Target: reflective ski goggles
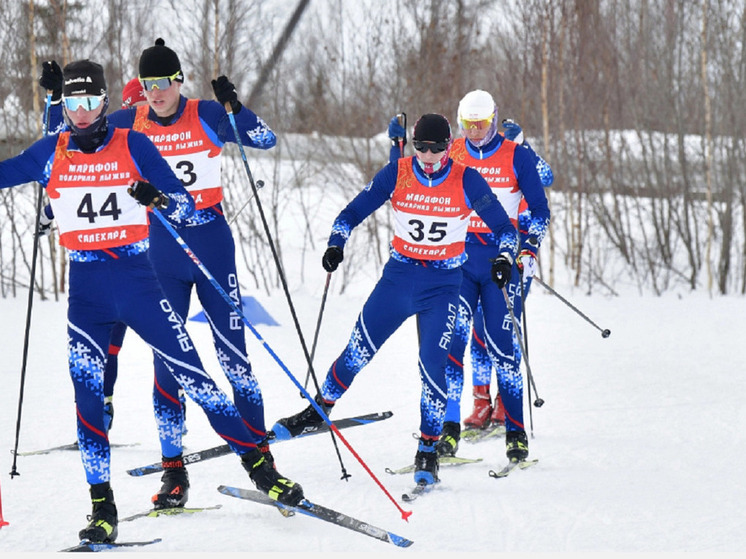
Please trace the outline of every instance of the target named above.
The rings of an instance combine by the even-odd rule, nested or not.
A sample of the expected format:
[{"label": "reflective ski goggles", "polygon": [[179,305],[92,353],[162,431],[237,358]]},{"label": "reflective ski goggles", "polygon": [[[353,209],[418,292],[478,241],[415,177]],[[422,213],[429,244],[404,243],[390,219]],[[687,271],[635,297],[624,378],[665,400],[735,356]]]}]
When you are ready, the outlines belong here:
[{"label": "reflective ski goggles", "polygon": [[424,153],[430,151],[433,153],[440,153],[446,150],[448,146],[448,142],[428,142],[417,140],[413,140],[413,145],[415,150]]},{"label": "reflective ski goggles", "polygon": [[489,128],[494,118],[494,114],[486,119],[470,120],[460,119],[460,123],[463,129],[468,130],[474,129],[479,130],[483,130]]},{"label": "reflective ski goggles", "polygon": [[137,76],[145,91],[151,91],[155,89],[162,90],[167,89],[175,81],[184,79],[180,70],[173,75],[164,77],[149,77],[145,78]]},{"label": "reflective ski goggles", "polygon": [[102,95],[100,96],[85,96],[63,97],[64,106],[68,111],[73,112],[82,107],[85,111],[91,111],[100,107],[106,96]]}]

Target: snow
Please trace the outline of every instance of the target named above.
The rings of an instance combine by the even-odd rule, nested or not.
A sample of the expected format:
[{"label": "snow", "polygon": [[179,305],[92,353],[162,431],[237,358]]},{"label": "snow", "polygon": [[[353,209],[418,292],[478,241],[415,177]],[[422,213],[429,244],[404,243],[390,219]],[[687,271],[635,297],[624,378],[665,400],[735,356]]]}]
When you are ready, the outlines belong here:
[{"label": "snow", "polygon": [[[392,419],[341,433],[394,500],[395,504],[340,440],[336,441],[349,481],[342,481],[342,466],[328,434],[275,444],[272,448],[281,472],[302,484],[308,498],[416,542],[407,550],[301,515],[286,519],[269,507],[218,494],[219,484],[254,488],[235,456],[226,456],[190,466],[192,506],[223,505],[218,509],[187,516],[145,519],[120,524],[120,541],[161,537],[163,542],[133,552],[273,552],[325,556],[331,553],[370,552],[420,553],[665,552],[743,552],[746,548],[743,508],[746,410],[738,398],[746,389],[739,351],[746,313],[743,297],[711,298],[705,295],[589,297],[560,280],[554,288],[611,335],[608,339],[555,296],[535,283],[527,307],[530,365],[544,407],[526,407],[534,467],[497,481],[487,473],[505,464],[504,440],[461,445],[459,455],[484,458],[482,463],[440,470],[442,482],[428,495],[410,504],[399,499],[413,484],[411,475],[391,476],[383,470],[410,464],[417,446],[412,436],[419,424],[419,382],[416,366],[416,332],[411,319],[392,337],[335,408],[331,418],[391,409]],[[18,476],[9,478],[14,456],[6,454],[1,481],[3,518],[10,524],[0,529],[0,552],[52,552],[74,544],[90,510],[86,481],[77,451],[16,458]],[[75,420],[72,386],[66,368],[65,302],[34,301],[24,387],[19,452],[74,442]],[[112,481],[121,518],[148,508],[160,476],[129,477],[124,470],[160,459],[150,397],[152,357],[134,332],[128,332],[121,354],[111,442],[140,444],[113,450]],[[267,424],[305,407],[298,390],[264,346],[266,342],[302,385],[307,369],[284,293],[254,294],[281,326],[256,326],[263,343],[247,330],[248,347],[265,396]],[[0,372],[0,448],[14,449],[19,398],[27,298],[0,300],[4,351]],[[354,320],[373,283],[360,282],[340,296],[333,281],[325,307],[315,363],[319,380],[346,342]],[[325,275],[321,267],[291,294],[309,349],[318,316]],[[197,406],[187,405],[186,453],[221,444]],[[224,388],[228,383],[218,369],[206,323],[189,321],[189,328],[209,370]],[[466,386],[463,412],[471,412],[470,386]],[[414,512],[406,523],[397,507]]]}]

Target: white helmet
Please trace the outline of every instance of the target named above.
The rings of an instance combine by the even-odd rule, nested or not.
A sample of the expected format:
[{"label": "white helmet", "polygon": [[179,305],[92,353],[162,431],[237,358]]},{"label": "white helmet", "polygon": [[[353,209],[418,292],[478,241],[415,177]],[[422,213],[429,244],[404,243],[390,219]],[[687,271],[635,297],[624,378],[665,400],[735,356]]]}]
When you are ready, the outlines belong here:
[{"label": "white helmet", "polygon": [[460,102],[458,108],[458,118],[459,122],[463,120],[485,120],[496,117],[497,109],[493,98],[488,92],[481,90],[473,90],[465,95]]}]

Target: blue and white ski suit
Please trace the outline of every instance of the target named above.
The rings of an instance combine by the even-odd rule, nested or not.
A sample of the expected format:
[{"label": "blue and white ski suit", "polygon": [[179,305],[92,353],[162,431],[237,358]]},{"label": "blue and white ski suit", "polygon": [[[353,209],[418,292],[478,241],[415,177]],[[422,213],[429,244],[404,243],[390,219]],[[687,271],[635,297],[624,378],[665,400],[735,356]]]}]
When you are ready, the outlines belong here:
[{"label": "blue and white ski suit", "polygon": [[[439,438],[445,416],[447,393],[445,367],[457,316],[459,290],[462,280],[462,267],[467,257],[463,247],[466,225],[456,234],[441,235],[438,228],[455,226],[437,217],[438,203],[428,204],[426,195],[419,198],[423,203],[412,202],[420,215],[405,214],[403,220],[397,215],[397,190],[415,186],[422,192],[422,187],[432,192],[432,200],[443,200],[439,187],[454,179],[449,175],[460,176],[458,189],[466,204],[465,219],[474,209],[494,233],[496,241],[481,257],[483,266],[490,267],[490,259],[504,252],[514,256],[517,248],[516,230],[484,179],[475,171],[449,160],[445,167],[432,175],[425,174],[412,156],[384,166],[338,216],[334,222],[328,245],[343,248],[353,229],[375,210],[391,199],[398,225],[382,275],[363,307],[346,348],[331,366],[321,389],[321,397],[330,404],[342,396],[357,375],[370,361],[383,344],[407,318],[416,314],[419,338],[419,373],[422,381],[420,430],[424,437]],[[407,250],[411,253],[421,249],[420,258],[404,255]],[[417,245],[424,237],[428,237],[428,246]],[[435,255],[442,249],[445,258]],[[447,192],[455,197],[455,189]]]}]

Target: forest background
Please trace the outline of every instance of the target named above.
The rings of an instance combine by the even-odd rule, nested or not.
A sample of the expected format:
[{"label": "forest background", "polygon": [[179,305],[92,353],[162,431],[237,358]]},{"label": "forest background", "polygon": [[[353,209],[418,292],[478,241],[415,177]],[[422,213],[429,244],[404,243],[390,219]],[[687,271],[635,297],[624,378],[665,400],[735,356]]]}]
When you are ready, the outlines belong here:
[{"label": "forest background", "polygon": [[[224,167],[225,204],[245,267],[243,290],[273,291],[281,284],[251,186],[256,175],[260,202],[279,258],[301,248],[302,262],[292,262],[291,285],[303,281],[308,265],[316,269],[327,235],[314,235],[319,219],[327,224],[388,159],[387,123],[397,112],[407,113],[409,131],[420,114],[437,111],[447,116],[456,130],[456,109],[461,96],[476,87],[493,93],[501,118],[512,118],[522,125],[531,144],[552,166],[556,181],[547,191],[554,219],[540,255],[541,276],[551,285],[560,272],[584,292],[613,296],[628,289],[657,295],[705,290],[712,294],[743,294],[746,290],[746,184],[745,151],[746,9],[742,0],[527,0],[511,2],[481,0],[351,1],[163,0],[36,0],[5,3],[0,13],[0,158],[11,157],[40,136],[45,94],[37,84],[42,61],[53,58],[61,64],[88,57],[105,66],[112,108],[117,108],[123,84],[136,75],[139,53],[161,36],[180,56],[186,79],[182,91],[190,97],[213,98],[210,80],[223,73],[235,83],[240,98],[278,133],[278,146],[268,151],[248,150],[249,174],[234,146],[227,146]],[[38,188],[31,186],[0,191],[0,297],[15,297],[29,292]],[[363,274],[374,279],[386,259],[391,230],[390,212],[379,212],[364,223],[351,240],[335,289],[342,291]],[[65,257],[54,234],[41,240],[33,290],[43,299],[65,297]],[[283,234],[283,219],[292,218],[294,235]]]}]

